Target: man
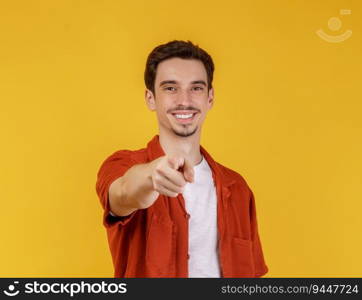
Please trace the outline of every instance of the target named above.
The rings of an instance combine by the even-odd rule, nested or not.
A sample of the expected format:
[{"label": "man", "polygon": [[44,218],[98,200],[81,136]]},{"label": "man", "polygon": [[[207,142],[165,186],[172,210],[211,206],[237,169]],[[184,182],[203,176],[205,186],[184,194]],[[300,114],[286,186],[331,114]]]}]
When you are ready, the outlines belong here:
[{"label": "man", "polygon": [[154,48],[147,60],[145,74],[146,93],[145,98],[148,108],[157,114],[159,133],[148,143],[147,147],[136,151],[121,150],[114,153],[104,161],[98,173],[96,189],[104,211],[103,223],[106,228],[115,271],[114,277],[259,277],[267,273],[268,269],[265,263],[258,232],[255,203],[252,192],[243,178],[237,173],[214,161],[210,155],[200,144],[201,129],[207,113],[213,105],[214,91],[212,85],[214,66],[212,59],[206,51],[188,41],[172,41]]}]

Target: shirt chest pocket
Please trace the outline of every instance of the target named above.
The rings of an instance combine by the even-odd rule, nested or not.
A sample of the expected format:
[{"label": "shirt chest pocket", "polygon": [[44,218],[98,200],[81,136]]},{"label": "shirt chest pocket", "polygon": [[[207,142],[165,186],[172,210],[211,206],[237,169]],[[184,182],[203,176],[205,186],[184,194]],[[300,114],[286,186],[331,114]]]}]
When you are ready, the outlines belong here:
[{"label": "shirt chest pocket", "polygon": [[164,218],[160,218],[156,215],[153,215],[146,239],[146,264],[148,276],[153,277],[174,277],[176,264],[175,260],[176,250],[176,245],[175,226],[172,221]]}]

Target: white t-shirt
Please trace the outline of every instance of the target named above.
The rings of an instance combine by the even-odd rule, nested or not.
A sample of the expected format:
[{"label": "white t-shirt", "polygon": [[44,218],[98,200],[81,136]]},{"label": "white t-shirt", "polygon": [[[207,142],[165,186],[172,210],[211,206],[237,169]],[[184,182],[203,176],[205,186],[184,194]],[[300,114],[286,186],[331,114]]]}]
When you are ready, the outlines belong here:
[{"label": "white t-shirt", "polygon": [[190,216],[189,221],[189,277],[220,277],[220,269],[218,257],[217,240],[217,201],[216,192],[211,170],[205,158],[203,158],[201,162],[194,167],[194,182],[186,184],[183,194],[185,201],[186,210]]}]

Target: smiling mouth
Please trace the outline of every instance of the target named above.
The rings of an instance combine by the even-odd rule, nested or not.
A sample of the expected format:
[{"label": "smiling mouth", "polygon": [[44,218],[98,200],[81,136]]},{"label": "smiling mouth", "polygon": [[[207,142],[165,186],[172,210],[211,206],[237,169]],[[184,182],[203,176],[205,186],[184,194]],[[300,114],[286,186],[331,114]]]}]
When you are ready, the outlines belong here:
[{"label": "smiling mouth", "polygon": [[188,123],[192,121],[197,113],[198,112],[191,112],[187,113],[183,112],[178,112],[180,113],[172,113],[173,117],[180,123]]}]

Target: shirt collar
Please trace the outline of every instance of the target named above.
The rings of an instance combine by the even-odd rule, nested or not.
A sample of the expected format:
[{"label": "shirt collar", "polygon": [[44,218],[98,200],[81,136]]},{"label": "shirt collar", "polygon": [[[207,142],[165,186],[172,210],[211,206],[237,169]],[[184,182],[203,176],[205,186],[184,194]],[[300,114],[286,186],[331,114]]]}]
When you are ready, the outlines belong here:
[{"label": "shirt collar", "polygon": [[[218,180],[222,186],[227,187],[235,183],[235,180],[225,173],[225,170],[216,162],[214,160],[210,154],[200,145],[200,151],[206,160],[210,167],[213,173],[213,177],[216,183]],[[147,147],[147,152],[149,161],[151,161],[165,155],[165,154],[160,144],[159,139],[159,135],[155,135],[152,140],[148,142]]]}]

